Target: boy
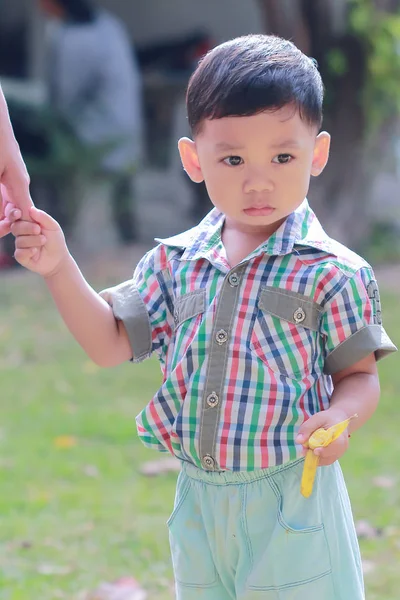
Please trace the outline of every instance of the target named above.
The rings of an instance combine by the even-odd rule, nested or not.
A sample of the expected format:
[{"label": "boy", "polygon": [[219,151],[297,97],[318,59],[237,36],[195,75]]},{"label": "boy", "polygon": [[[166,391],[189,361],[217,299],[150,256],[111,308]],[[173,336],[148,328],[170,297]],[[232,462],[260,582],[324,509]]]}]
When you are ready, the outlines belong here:
[{"label": "boy", "polygon": [[19,221],[11,226],[16,239],[16,258],[21,264],[43,275],[67,326],[94,362],[107,367],[131,359],[137,362],[157,352],[164,376],[163,385],[136,419],[139,433],[145,445],[174,454],[182,462],[174,511],[168,523],[178,599],[216,600],[266,598],[270,600],[361,600],[364,596],[360,556],[347,493],[337,460],[348,449],[348,431],[326,448],[316,449],[321,464],[310,499],[299,494],[304,447],[310,434],[318,428],[333,425],[358,412],[348,429],[357,429],[372,415],[378,403],[379,389],[376,360],[396,349],[382,329],[379,295],[371,268],[365,261],[327,236],[305,200],[311,175],[318,176],[327,163],[330,139],[327,132],[320,132],[323,90],[317,66],[290,42],[272,36],[254,35],[231,40],[214,49],[201,61],[188,86],[187,105],[193,140],[181,139],[178,144],[183,166],[194,182],[205,181],[214,208],[196,228],[166,240],[147,253],[136,268],[133,279],[103,293],[103,300],[89,287],[68,252],[59,225],[35,207],[30,213],[36,224]]}]

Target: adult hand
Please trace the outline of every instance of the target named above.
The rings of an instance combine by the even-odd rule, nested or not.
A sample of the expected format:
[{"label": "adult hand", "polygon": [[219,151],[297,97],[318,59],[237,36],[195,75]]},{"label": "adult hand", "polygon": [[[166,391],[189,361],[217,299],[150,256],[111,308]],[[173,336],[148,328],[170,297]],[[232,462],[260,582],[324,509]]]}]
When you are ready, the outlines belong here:
[{"label": "adult hand", "polygon": [[0,238],[10,233],[10,225],[9,214],[12,209],[14,212],[14,218],[22,216],[24,219],[31,220],[29,212],[30,208],[33,204],[29,191],[29,187],[30,179],[17,142],[15,138],[9,116],[7,105],[0,85]]}]

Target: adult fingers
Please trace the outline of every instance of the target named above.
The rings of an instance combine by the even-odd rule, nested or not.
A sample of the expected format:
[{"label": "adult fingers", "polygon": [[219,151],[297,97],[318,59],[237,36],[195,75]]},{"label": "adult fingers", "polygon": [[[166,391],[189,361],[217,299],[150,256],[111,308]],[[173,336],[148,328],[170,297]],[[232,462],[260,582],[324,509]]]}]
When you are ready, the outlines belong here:
[{"label": "adult fingers", "polygon": [[17,150],[18,154],[11,163],[6,168],[2,176],[3,192],[3,202],[9,202],[22,211],[22,215],[24,219],[32,220],[29,214],[30,208],[34,205],[30,195],[29,188],[30,180],[24,163],[18,149]]},{"label": "adult fingers", "polygon": [[5,203],[3,199],[1,187],[1,184],[0,187],[0,238],[4,237],[6,235],[10,232],[10,223],[5,213]]}]

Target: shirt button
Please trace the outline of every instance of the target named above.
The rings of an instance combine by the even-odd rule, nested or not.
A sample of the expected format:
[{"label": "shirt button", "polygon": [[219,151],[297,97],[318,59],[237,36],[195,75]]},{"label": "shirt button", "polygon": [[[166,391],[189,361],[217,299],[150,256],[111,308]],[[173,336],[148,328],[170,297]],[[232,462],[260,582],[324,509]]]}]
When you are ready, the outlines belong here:
[{"label": "shirt button", "polygon": [[298,324],[303,322],[305,320],[306,316],[306,314],[304,310],[300,307],[296,309],[296,310],[294,313],[293,318],[296,324],[297,323]]},{"label": "shirt button", "polygon": [[211,407],[215,407],[217,406],[219,402],[219,398],[217,394],[213,391],[212,393],[207,396],[207,404]]},{"label": "shirt button", "polygon": [[208,470],[212,471],[215,470],[216,466],[216,462],[214,458],[211,455],[207,454],[203,457],[202,462],[202,464],[205,469]]},{"label": "shirt button", "polygon": [[177,309],[175,309],[174,314],[174,320],[175,324],[177,324],[179,319],[179,314]]},{"label": "shirt button", "polygon": [[233,273],[231,273],[228,278],[229,284],[233,287],[235,287],[239,285],[240,279],[237,273],[235,272]]},{"label": "shirt button", "polygon": [[216,335],[216,340],[219,345],[223,345],[227,341],[228,337],[228,335],[226,331],[222,329],[218,331]]}]

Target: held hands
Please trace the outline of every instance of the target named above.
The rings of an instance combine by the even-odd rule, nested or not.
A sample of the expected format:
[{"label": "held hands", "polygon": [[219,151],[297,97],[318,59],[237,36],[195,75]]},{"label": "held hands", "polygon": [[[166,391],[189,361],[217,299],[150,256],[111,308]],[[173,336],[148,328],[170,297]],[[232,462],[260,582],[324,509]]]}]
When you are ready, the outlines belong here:
[{"label": "held hands", "polygon": [[57,273],[70,256],[68,250],[62,230],[58,223],[48,214],[34,207],[30,208],[28,216],[33,221],[20,220],[20,211],[13,206],[8,213],[8,219],[11,224],[11,232],[15,237],[15,258],[17,262],[26,268],[47,278]]}]

